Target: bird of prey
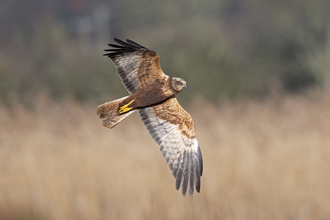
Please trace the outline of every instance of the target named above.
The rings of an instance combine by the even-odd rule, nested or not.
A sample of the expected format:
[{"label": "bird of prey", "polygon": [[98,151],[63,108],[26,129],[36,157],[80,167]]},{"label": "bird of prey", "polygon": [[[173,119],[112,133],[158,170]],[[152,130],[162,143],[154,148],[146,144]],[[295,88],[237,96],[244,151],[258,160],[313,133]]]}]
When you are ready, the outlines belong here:
[{"label": "bird of prey", "polygon": [[105,127],[112,128],[137,110],[142,121],[152,138],[157,144],[176,181],[175,185],[177,190],[182,186],[182,194],[185,196],[188,187],[190,196],[193,196],[194,187],[200,193],[201,180],[203,165],[202,155],[196,135],[192,118],[180,105],[175,96],[179,92],[186,87],[186,82],[181,78],[166,76],[160,66],[159,57],[155,52],[133,41],[127,39],[125,42],[115,38],[116,44],[108,44],[112,49],[106,49],[107,53],[104,55],[109,57],[114,64],[125,88],[126,88],[130,95],[98,106],[97,114],[102,120]]}]

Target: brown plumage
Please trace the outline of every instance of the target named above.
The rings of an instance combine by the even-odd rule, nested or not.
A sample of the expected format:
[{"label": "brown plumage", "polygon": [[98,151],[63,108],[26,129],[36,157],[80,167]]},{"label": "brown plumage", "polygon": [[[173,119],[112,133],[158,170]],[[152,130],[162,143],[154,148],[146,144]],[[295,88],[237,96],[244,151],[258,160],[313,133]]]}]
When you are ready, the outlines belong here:
[{"label": "brown plumage", "polygon": [[194,186],[199,193],[203,168],[203,162],[201,153],[195,132],[192,118],[179,104],[175,96],[179,92],[186,87],[186,82],[182,79],[165,75],[160,66],[159,61],[159,57],[155,52],[144,47],[130,40],[122,41],[118,39],[113,39],[119,44],[108,44],[112,48],[104,51],[110,52],[103,55],[110,57],[116,67],[123,84],[130,95],[126,97],[102,104],[97,108],[97,113],[102,120],[105,127],[112,128],[134,112],[138,111],[142,121],[151,136],[157,144],[176,181],[176,189],[179,189],[182,183],[182,194],[185,195],[188,188],[190,196],[193,196]]}]

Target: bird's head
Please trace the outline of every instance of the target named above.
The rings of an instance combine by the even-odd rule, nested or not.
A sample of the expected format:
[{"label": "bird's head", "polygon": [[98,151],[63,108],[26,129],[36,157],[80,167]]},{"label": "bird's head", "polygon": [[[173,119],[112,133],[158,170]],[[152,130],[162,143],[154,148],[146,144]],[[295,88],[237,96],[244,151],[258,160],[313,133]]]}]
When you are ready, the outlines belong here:
[{"label": "bird's head", "polygon": [[178,92],[179,92],[184,88],[186,89],[187,88],[186,83],[186,81],[180,78],[174,77],[173,78],[172,85],[173,89],[177,91]]}]

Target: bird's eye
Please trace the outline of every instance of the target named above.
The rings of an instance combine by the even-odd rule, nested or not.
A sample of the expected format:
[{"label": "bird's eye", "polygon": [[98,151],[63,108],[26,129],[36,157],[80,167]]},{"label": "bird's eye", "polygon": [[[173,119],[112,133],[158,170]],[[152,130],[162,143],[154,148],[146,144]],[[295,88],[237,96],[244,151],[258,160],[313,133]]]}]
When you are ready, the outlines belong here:
[{"label": "bird's eye", "polygon": [[182,85],[184,84],[180,81],[179,80],[179,85],[183,86]]}]

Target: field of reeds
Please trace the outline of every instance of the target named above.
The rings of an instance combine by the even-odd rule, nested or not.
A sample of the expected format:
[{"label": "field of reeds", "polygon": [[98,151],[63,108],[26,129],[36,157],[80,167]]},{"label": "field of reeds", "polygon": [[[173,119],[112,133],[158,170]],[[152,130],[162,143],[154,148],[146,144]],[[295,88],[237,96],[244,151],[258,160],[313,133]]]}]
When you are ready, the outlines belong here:
[{"label": "field of reeds", "polygon": [[193,197],[183,197],[180,191],[175,191],[175,182],[157,147],[143,126],[137,114],[124,121],[112,130],[104,128],[96,114],[96,105],[79,105],[72,101],[66,101],[55,103],[45,98],[40,98],[32,109],[14,103],[11,108],[0,107],[0,219],[31,220],[43,219],[60,220],[136,219],[189,219],[286,220],[330,219],[330,100],[328,95],[316,92],[303,97],[295,96],[275,97],[261,101],[223,102],[217,106],[202,100],[197,100],[185,107],[193,117],[202,151],[204,162],[201,193],[195,193]]}]

